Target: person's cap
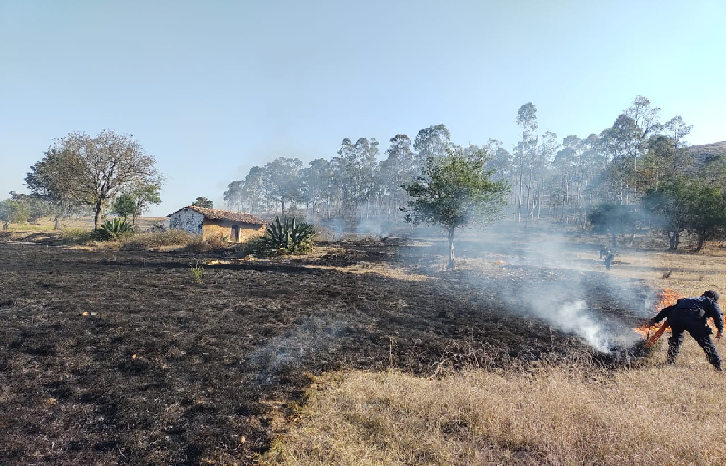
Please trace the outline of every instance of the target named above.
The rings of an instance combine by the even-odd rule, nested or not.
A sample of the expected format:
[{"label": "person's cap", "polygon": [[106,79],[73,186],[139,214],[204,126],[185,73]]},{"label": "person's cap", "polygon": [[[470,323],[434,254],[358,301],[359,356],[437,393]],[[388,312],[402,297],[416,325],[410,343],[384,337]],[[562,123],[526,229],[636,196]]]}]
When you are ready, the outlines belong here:
[{"label": "person's cap", "polygon": [[719,293],[713,290],[708,290],[703,293],[703,297],[706,297],[711,299],[715,302],[717,302],[719,299]]}]

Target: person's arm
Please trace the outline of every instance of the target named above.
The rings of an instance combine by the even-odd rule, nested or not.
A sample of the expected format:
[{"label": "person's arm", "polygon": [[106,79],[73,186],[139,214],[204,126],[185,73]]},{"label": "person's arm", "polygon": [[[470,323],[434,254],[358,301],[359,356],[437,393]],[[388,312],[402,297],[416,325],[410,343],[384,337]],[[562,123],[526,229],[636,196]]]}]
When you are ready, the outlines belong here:
[{"label": "person's arm", "polygon": [[650,325],[652,326],[658,323],[668,317],[669,317],[672,311],[675,307],[675,305],[673,305],[662,309],[655,317],[650,320]]},{"label": "person's arm", "polygon": [[717,330],[716,339],[720,339],[723,335],[724,326],[723,315],[717,302],[713,302],[712,316],[715,326],[716,324]]}]

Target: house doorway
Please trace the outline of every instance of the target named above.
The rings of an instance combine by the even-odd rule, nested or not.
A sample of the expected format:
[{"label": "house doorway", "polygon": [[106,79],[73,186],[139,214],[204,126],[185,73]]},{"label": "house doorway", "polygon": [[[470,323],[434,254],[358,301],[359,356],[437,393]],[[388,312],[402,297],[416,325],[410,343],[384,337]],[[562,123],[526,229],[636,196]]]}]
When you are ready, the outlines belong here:
[{"label": "house doorway", "polygon": [[232,226],[231,235],[231,240],[234,242],[239,242],[240,227],[238,225],[234,225]]}]

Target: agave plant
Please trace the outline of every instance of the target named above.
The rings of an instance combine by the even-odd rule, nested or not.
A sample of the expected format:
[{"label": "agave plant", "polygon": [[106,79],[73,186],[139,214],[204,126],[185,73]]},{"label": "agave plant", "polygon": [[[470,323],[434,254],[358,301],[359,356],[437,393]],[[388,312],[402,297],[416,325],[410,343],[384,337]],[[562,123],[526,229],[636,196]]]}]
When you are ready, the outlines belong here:
[{"label": "agave plant", "polygon": [[315,233],[312,225],[302,222],[296,222],[295,218],[290,219],[286,218],[281,222],[279,217],[276,217],[275,221],[268,225],[264,239],[264,244],[266,248],[292,254],[306,251],[312,247],[312,240]]},{"label": "agave plant", "polygon": [[108,241],[118,239],[122,237],[131,235],[133,232],[133,226],[127,223],[126,219],[120,218],[115,218],[111,220],[107,220],[99,227],[93,231],[93,239],[100,241]]}]

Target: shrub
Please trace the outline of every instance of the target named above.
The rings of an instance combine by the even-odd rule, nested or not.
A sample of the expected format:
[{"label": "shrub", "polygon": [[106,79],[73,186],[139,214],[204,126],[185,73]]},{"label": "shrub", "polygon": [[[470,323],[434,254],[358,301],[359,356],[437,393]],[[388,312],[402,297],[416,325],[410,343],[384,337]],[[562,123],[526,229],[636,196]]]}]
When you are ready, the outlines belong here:
[{"label": "shrub", "polygon": [[193,241],[187,244],[186,248],[188,251],[198,253],[224,250],[229,248],[229,244],[222,235],[210,236],[206,238],[197,235]]},{"label": "shrub", "polygon": [[196,283],[201,284],[203,279],[204,273],[204,269],[203,267],[198,260],[194,263],[190,263],[189,265],[192,273],[192,275]]},{"label": "shrub", "polygon": [[70,228],[62,230],[61,235],[61,239],[64,243],[77,244],[82,244],[87,242],[92,241],[94,232],[93,231],[77,228]]},{"label": "shrub", "polygon": [[295,218],[286,218],[281,222],[278,217],[268,226],[265,234],[258,243],[259,247],[265,251],[287,254],[299,254],[311,251],[314,245],[313,239],[315,234],[315,231],[312,225],[302,222],[296,222]]},{"label": "shrub", "polygon": [[134,232],[133,227],[125,219],[119,218],[113,218],[115,219],[105,221],[101,226],[92,231],[92,239],[98,241],[109,241],[116,240],[131,236]]},{"label": "shrub", "polygon": [[193,243],[198,240],[198,236],[182,230],[174,229],[162,230],[136,234],[127,240],[124,245],[124,249],[148,249],[169,246],[174,246],[183,247]]},{"label": "shrub", "polygon": [[319,242],[333,242],[338,240],[340,236],[336,234],[333,230],[316,224],[315,229],[315,239]]}]

